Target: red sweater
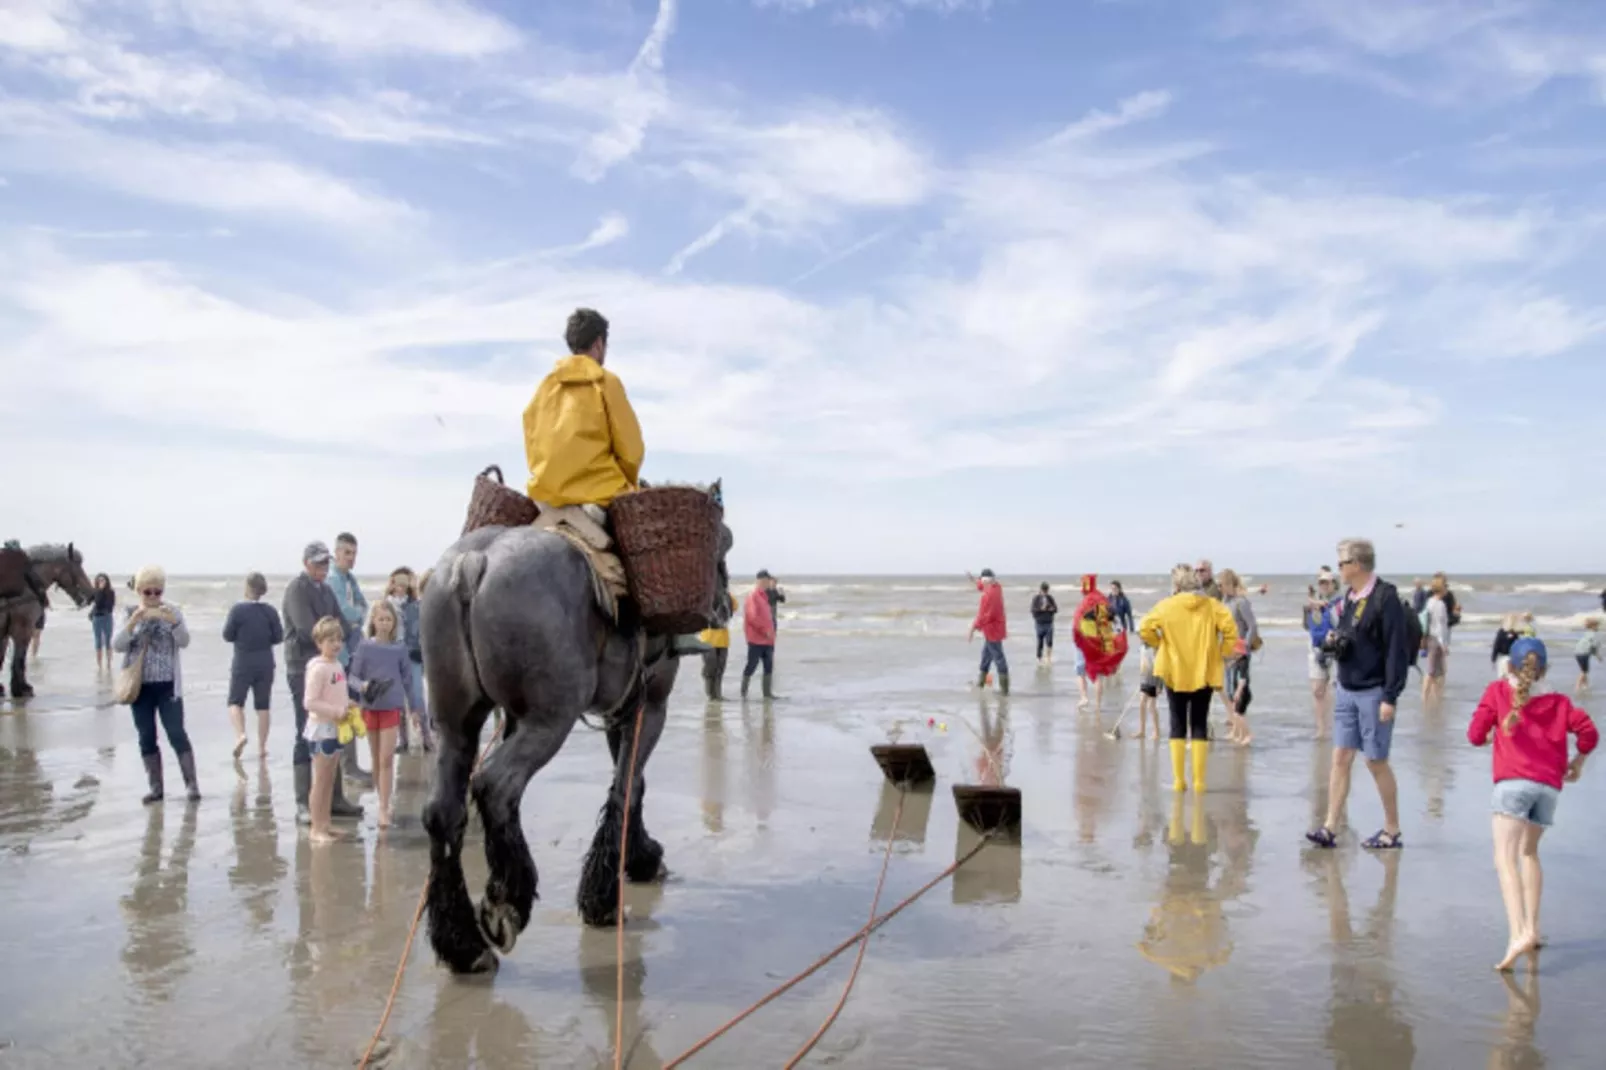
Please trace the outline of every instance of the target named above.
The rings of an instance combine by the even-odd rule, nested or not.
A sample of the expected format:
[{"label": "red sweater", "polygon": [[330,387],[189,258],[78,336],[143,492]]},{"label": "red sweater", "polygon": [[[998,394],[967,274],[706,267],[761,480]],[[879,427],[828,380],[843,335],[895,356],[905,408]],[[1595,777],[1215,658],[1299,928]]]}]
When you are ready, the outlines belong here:
[{"label": "red sweater", "polygon": [[743,607],[744,631],[746,641],[749,645],[762,646],[774,646],[776,641],[776,630],[773,612],[766,591],[760,586],[755,586]]},{"label": "red sweater", "polygon": [[1563,695],[1551,693],[1532,697],[1523,708],[1515,731],[1509,737],[1500,726],[1513,703],[1513,686],[1503,678],[1489,685],[1474,714],[1467,733],[1469,741],[1476,746],[1484,746],[1492,733],[1494,738],[1493,775],[1495,782],[1511,779],[1525,779],[1549,785],[1560,790],[1569,760],[1568,734],[1576,734],[1578,754],[1589,754],[1597,745],[1600,736],[1590,717]]},{"label": "red sweater", "polygon": [[1002,642],[1007,636],[1004,603],[1002,589],[998,584],[988,584],[979,581],[977,585],[981,593],[979,609],[973,625],[974,629],[980,631],[986,640],[992,642]]}]

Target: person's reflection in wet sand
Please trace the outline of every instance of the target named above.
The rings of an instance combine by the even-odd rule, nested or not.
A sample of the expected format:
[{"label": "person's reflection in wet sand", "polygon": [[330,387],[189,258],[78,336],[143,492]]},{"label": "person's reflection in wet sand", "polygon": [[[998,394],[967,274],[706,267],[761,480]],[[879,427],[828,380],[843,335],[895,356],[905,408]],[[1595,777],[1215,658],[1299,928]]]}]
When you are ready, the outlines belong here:
[{"label": "person's reflection in wet sand", "polygon": [[254,807],[247,802],[252,793],[250,779],[245,777],[243,767],[236,766],[239,775],[230,805],[230,822],[237,858],[228,873],[229,884],[239,896],[256,930],[261,931],[270,928],[281,881],[288,871],[288,863],[278,852],[278,824],[271,808],[271,793],[266,765],[258,768]]},{"label": "person's reflection in wet sand", "polygon": [[[634,886],[627,890],[626,901],[630,916],[624,931],[624,1000],[623,1031],[626,1065],[636,1070],[654,1070],[662,1066],[663,1058],[653,1048],[650,1021],[643,1016],[647,970],[643,947],[646,933],[655,927],[650,918],[662,895],[662,884]],[[597,930],[586,927],[581,932],[580,960],[583,988],[604,1019],[605,1051],[598,1053],[598,1066],[612,1066],[611,1053],[617,1013],[617,983],[616,934],[613,929]]]},{"label": "person's reflection in wet sand", "polygon": [[1245,748],[1235,748],[1227,755],[1228,779],[1224,790],[1211,796],[1208,803],[1211,815],[1218,815],[1217,830],[1222,871],[1216,886],[1217,895],[1224,902],[1232,901],[1249,891],[1254,852],[1260,834],[1249,815],[1249,791],[1250,751]]},{"label": "person's reflection in wet sand", "polygon": [[1536,1025],[1540,1014],[1539,973],[1531,970],[1521,986],[1511,973],[1501,973],[1500,977],[1507,990],[1508,1004],[1503,1033],[1491,1048],[1488,1063],[1489,1070],[1541,1070],[1548,1064],[1544,1054],[1534,1043]]},{"label": "person's reflection in wet sand", "polygon": [[1074,808],[1078,830],[1079,841],[1084,844],[1096,843],[1098,823],[1115,798],[1114,769],[1118,752],[1103,739],[1101,735],[1084,731],[1080,733],[1075,745],[1073,772]]},{"label": "person's reflection in wet sand", "polygon": [[1370,855],[1383,869],[1381,889],[1360,933],[1354,931],[1343,881],[1344,856],[1337,852],[1307,852],[1306,863],[1317,868],[1322,877],[1322,892],[1329,909],[1332,962],[1330,966],[1331,995],[1326,1044],[1340,1067],[1407,1069],[1415,1062],[1414,1028],[1399,1012],[1392,965],[1394,916],[1397,897],[1400,851],[1383,851]]},{"label": "person's reflection in wet sand", "polygon": [[996,787],[1004,785],[1008,772],[1012,735],[1010,731],[1008,703],[1001,699],[997,713],[990,711],[987,701],[978,702],[978,726],[974,731],[979,745],[973,766],[974,776],[972,783],[982,786]]},{"label": "person's reflection in wet sand", "polygon": [[349,1058],[330,1028],[331,1010],[347,1011],[354,996],[363,995],[358,976],[347,964],[355,963],[351,939],[365,911],[366,862],[363,843],[354,840],[314,849],[305,834],[297,836],[295,892],[298,909],[297,939],[290,952],[291,1002],[295,1019],[295,1044],[303,1065],[318,1066]]},{"label": "person's reflection in wet sand", "polygon": [[1138,830],[1133,838],[1133,847],[1151,848],[1162,838],[1160,834],[1165,822],[1165,816],[1160,797],[1157,749],[1141,738],[1135,738],[1134,742],[1139,751],[1139,772],[1140,780]]},{"label": "person's reflection in wet sand", "polygon": [[717,835],[724,831],[724,813],[727,776],[726,753],[726,739],[721,708],[711,703],[704,712],[701,781],[702,794],[701,805],[703,826],[707,832]]},{"label": "person's reflection in wet sand", "polygon": [[188,914],[188,868],[195,843],[197,806],[184,806],[179,828],[165,864],[162,859],[167,806],[158,805],[147,809],[147,826],[130,891],[120,901],[128,935],[121,957],[133,982],[149,1003],[163,1003],[169,999],[177,982],[187,973],[193,955]]},{"label": "person's reflection in wet sand", "polygon": [[775,756],[776,737],[774,715],[770,703],[764,703],[756,733],[748,709],[744,707],[742,715],[746,748],[746,781],[750,806],[756,816],[758,828],[765,828],[774,809],[777,795],[777,772]]},{"label": "person's reflection in wet sand", "polygon": [[[1170,863],[1161,888],[1161,897],[1152,912],[1137,948],[1145,958],[1168,971],[1176,981],[1192,984],[1209,969],[1222,965],[1230,959],[1233,949],[1219,892],[1210,886],[1212,846],[1211,825],[1206,816],[1206,799],[1178,794],[1173,799],[1167,838]],[[1191,813],[1191,822],[1184,828],[1184,801]]]},{"label": "person's reflection in wet sand", "polygon": [[1420,731],[1418,735],[1422,791],[1427,799],[1427,812],[1433,819],[1440,820],[1444,818],[1446,796],[1454,784],[1453,747],[1456,752],[1465,751],[1464,731],[1448,732],[1443,699],[1436,698],[1424,704]]},{"label": "person's reflection in wet sand", "polygon": [[[1311,752],[1312,811],[1308,824],[1314,828],[1322,825],[1327,820],[1327,811],[1330,794],[1330,778],[1332,755],[1332,742],[1330,738],[1313,741]],[[1340,825],[1347,827],[1347,804],[1340,814]],[[1336,834],[1340,829],[1332,829]]]}]

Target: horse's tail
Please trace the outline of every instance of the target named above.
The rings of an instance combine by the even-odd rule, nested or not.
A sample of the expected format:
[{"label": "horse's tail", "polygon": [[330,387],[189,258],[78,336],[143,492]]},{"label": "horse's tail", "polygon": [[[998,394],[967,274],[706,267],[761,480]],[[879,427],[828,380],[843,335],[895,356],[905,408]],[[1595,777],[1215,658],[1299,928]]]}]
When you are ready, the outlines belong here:
[{"label": "horse's tail", "polygon": [[456,599],[469,670],[473,675],[475,684],[481,695],[485,693],[483,681],[480,677],[474,647],[471,625],[471,610],[473,600],[483,582],[488,566],[486,554],[479,550],[468,550],[457,555],[451,560],[447,581],[448,589]]}]

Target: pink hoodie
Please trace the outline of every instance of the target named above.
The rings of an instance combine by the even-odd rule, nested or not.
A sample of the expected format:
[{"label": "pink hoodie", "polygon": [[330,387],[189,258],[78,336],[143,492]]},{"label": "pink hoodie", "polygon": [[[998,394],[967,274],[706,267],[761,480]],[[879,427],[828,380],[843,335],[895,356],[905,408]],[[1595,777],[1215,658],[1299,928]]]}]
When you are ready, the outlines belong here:
[{"label": "pink hoodie", "polygon": [[776,631],[773,611],[765,589],[760,585],[756,585],[750,594],[743,609],[745,638],[748,645],[773,646],[776,641]]},{"label": "pink hoodie", "polygon": [[306,667],[304,702],[308,717],[303,735],[309,742],[338,738],[339,723],[345,716],[350,700],[347,691],[345,673],[336,661],[319,656],[309,661]]}]

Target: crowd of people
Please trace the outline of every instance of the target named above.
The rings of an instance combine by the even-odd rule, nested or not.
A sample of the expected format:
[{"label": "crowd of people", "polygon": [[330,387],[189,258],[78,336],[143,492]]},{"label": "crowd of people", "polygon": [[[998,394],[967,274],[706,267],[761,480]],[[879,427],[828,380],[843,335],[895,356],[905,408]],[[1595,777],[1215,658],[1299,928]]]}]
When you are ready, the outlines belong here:
[{"label": "crowd of people", "polygon": [[[1413,666],[1422,671],[1424,703],[1442,703],[1452,631],[1461,621],[1461,609],[1443,572],[1405,594],[1377,574],[1375,547],[1365,539],[1347,539],[1338,544],[1338,574],[1322,568],[1307,594],[1302,623],[1309,637],[1308,664],[1318,737],[1333,736],[1325,820],[1305,836],[1315,849],[1334,849],[1349,798],[1354,761],[1362,757],[1376,787],[1383,825],[1360,843],[1367,850],[1394,851],[1404,847],[1396,778],[1389,761],[1398,704]],[[1492,815],[1496,868],[1509,926],[1508,948],[1495,969],[1506,970],[1541,944],[1539,920],[1543,878],[1537,847],[1553,821],[1564,782],[1577,780],[1599,737],[1589,716],[1562,693],[1534,693],[1548,671],[1548,652],[1528,615],[1506,617],[1495,639],[1491,658],[1497,678],[1488,685],[1466,731],[1471,745],[1494,745]],[[1226,708],[1229,742],[1247,746],[1251,656],[1262,646],[1255,614],[1240,576],[1203,560],[1196,565],[1179,564],[1171,572],[1171,591],[1135,627],[1140,642],[1139,736],[1153,720],[1152,738],[1159,738],[1159,692],[1164,689],[1170,713],[1170,755],[1175,792],[1205,791],[1212,701],[1220,694]],[[986,686],[990,669],[997,667],[1000,693],[1008,694],[1007,628],[1001,587],[991,570],[984,570],[974,581],[982,597],[970,634],[984,637],[978,686]],[[1056,604],[1045,582],[1031,601],[1040,666],[1051,665]],[[1590,661],[1599,656],[1598,620],[1591,618],[1574,652],[1579,670],[1576,691],[1587,690]],[[1122,631],[1131,631],[1130,616],[1123,613]],[[1118,584],[1105,601],[1114,608]]]}]

